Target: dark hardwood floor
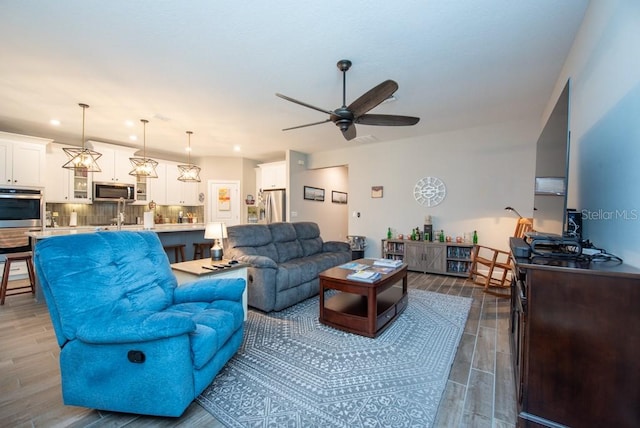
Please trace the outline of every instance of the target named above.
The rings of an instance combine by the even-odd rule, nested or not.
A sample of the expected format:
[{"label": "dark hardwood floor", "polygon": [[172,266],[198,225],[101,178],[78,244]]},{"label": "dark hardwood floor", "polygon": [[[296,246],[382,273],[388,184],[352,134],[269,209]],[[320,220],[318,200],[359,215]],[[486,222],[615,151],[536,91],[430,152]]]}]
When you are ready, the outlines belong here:
[{"label": "dark hardwood floor", "polygon": [[[59,351],[46,306],[37,302],[29,295],[8,296],[4,306],[0,306],[0,426],[15,427],[161,427],[165,426],[218,427],[224,426],[197,404],[193,402],[181,418],[150,417],[101,411],[62,405],[58,359]],[[482,289],[461,278],[421,274],[409,272],[409,287],[447,294],[473,297],[473,303],[438,412],[435,427],[513,427],[515,423],[515,392],[508,333],[509,301],[483,293]]]}]

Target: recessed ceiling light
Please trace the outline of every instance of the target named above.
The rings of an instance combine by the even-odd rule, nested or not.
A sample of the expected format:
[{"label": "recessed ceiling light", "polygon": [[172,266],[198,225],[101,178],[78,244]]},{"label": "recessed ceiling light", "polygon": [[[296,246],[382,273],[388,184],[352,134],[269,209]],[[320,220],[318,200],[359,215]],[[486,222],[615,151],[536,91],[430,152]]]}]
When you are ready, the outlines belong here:
[{"label": "recessed ceiling light", "polygon": [[51,119],[50,122],[51,125],[55,126],[59,126],[61,124],[60,120],[56,119]]},{"label": "recessed ceiling light", "polygon": [[134,126],[134,122],[131,120],[126,120],[124,123],[125,126],[128,127],[132,127]]},{"label": "recessed ceiling light", "polygon": [[135,135],[130,135],[129,138],[132,141],[137,141],[137,136]]},{"label": "recessed ceiling light", "polygon": [[234,145],[233,149],[235,152],[239,152],[241,151],[241,147],[238,145]]}]

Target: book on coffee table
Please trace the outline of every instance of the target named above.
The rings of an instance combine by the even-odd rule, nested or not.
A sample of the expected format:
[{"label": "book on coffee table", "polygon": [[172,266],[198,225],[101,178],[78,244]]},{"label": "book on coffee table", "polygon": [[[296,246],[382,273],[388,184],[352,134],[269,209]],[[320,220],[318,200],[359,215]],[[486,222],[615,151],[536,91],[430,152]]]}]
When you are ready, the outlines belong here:
[{"label": "book on coffee table", "polygon": [[381,273],[373,270],[360,270],[362,271],[357,271],[348,275],[347,274],[347,279],[366,282],[374,282],[381,278]]},{"label": "book on coffee table", "polygon": [[395,268],[399,267],[403,264],[403,260],[397,260],[381,258],[382,259],[375,259],[373,264],[376,266],[390,267]]},{"label": "book on coffee table", "polygon": [[339,266],[341,268],[350,270],[359,271],[367,269],[369,265],[356,262],[349,262]]}]

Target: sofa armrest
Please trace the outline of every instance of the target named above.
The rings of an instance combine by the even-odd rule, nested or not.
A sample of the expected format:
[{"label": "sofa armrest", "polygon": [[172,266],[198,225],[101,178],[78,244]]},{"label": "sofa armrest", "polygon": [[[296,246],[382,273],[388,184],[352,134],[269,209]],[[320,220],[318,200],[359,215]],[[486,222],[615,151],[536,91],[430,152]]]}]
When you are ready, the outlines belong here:
[{"label": "sofa armrest", "polygon": [[237,260],[250,264],[253,268],[268,268],[277,269],[277,265],[275,261],[269,257],[256,255],[245,255],[237,257]]},{"label": "sofa armrest", "polygon": [[148,341],[172,337],[190,333],[196,331],[196,325],[189,315],[169,312],[128,312],[112,316],[109,320],[102,317],[93,319],[76,329],[76,337],[80,340],[87,343],[106,344],[126,343]]},{"label": "sofa armrest", "polygon": [[322,251],[325,252],[350,252],[351,250],[350,244],[345,242],[337,241],[328,241],[323,243],[323,246]]},{"label": "sofa armrest", "polygon": [[209,278],[195,281],[183,284],[174,290],[174,304],[193,302],[212,302],[218,300],[224,300],[241,301],[246,284],[244,279],[240,278]]}]

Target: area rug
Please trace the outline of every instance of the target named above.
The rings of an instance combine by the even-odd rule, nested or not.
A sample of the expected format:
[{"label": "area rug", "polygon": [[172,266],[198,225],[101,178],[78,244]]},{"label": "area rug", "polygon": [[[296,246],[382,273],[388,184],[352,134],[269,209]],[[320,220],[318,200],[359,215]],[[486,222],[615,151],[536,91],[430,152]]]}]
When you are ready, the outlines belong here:
[{"label": "area rug", "polygon": [[471,304],[472,299],[410,289],[408,306],[386,331],[374,339],[348,333],[322,325],[318,320],[318,297],[310,299],[281,312],[268,314],[249,310],[244,342],[237,354],[218,375],[213,382],[196,400],[222,424],[232,427],[432,427]]}]

